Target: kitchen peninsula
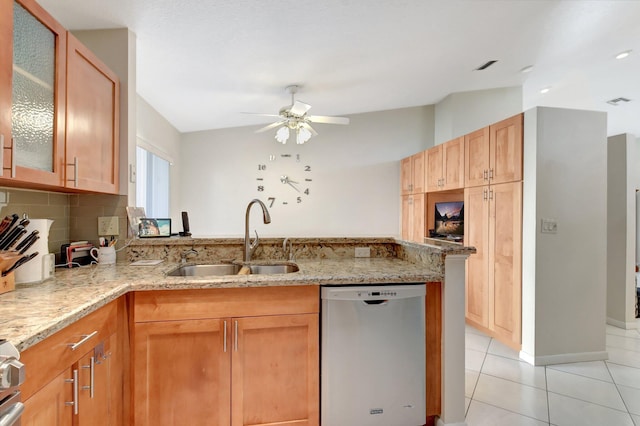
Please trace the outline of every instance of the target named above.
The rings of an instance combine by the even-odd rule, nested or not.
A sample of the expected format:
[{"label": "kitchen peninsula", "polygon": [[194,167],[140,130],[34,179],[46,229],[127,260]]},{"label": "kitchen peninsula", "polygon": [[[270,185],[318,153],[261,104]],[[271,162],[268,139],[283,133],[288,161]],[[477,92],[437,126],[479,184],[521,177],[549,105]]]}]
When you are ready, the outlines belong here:
[{"label": "kitchen peninsula", "polygon": [[[128,311],[129,320],[125,319],[125,328],[131,331],[133,324],[126,324],[134,315],[132,301],[137,295],[174,294],[203,290],[203,294],[212,294],[218,289],[240,291],[261,288],[281,288],[292,294],[323,285],[424,282],[434,284],[427,295],[427,362],[434,361],[441,366],[436,383],[441,384],[440,389],[427,388],[427,394],[439,408],[439,424],[456,424],[464,422],[464,277],[465,259],[475,249],[446,244],[442,246],[410,243],[389,238],[356,238],[292,239],[296,263],[301,270],[291,274],[200,277],[174,277],[165,275],[176,267],[182,253],[193,248],[198,254],[190,262],[207,263],[238,259],[242,244],[241,239],[199,239],[181,238],[147,241],[134,240],[127,249],[127,261],[115,265],[56,270],[55,279],[36,285],[21,285],[13,292],[0,296],[0,315],[4,336],[22,351],[35,348],[79,321],[117,302]],[[282,240],[265,238],[256,252],[256,260],[274,259],[283,260]],[[153,266],[130,266],[130,260],[163,259],[163,263]],[[354,258],[354,247],[370,247],[370,258]],[[28,375],[40,373],[30,370],[27,363]],[[122,302],[123,296],[129,298],[127,303]],[[127,339],[122,339],[123,345],[128,345]],[[427,369],[427,376],[435,373]],[[152,311],[158,306],[150,304]],[[123,356],[125,366],[128,357]]]}]

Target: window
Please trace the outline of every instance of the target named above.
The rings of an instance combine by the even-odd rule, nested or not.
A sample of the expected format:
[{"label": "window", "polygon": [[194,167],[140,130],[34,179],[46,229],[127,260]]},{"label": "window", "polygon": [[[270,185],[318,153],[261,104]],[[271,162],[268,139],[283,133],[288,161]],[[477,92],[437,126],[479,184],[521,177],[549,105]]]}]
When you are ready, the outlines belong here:
[{"label": "window", "polygon": [[153,218],[169,218],[169,191],[170,162],[139,146],[136,146],[136,206],[140,207],[144,207],[146,216]]}]

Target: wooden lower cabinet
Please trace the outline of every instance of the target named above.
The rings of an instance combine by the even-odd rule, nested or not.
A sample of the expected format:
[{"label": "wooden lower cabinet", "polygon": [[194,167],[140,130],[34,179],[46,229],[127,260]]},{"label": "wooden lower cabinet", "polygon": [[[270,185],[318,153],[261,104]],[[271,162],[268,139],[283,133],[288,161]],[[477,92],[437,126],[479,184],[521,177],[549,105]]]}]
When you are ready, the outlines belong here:
[{"label": "wooden lower cabinet", "polygon": [[73,378],[73,376],[70,368],[57,376],[31,397],[24,402],[25,406],[24,412],[21,418],[21,426],[40,426],[44,425],[57,426],[61,426],[72,425],[73,417],[73,407],[65,403],[72,401],[72,384],[66,381]]},{"label": "wooden lower cabinet", "polygon": [[522,182],[514,182],[469,188],[465,189],[465,245],[476,247],[477,253],[469,257],[467,265],[466,284],[466,321],[477,327],[511,347],[519,350],[521,343],[521,321],[522,205]]},{"label": "wooden lower cabinet", "polygon": [[[27,376],[22,388],[25,410],[21,420],[23,426],[59,425],[78,426],[119,426],[124,424],[123,419],[124,378],[120,335],[118,331],[124,320],[118,316],[123,314],[124,300],[117,300],[58,332],[21,353],[21,361],[26,365]],[[70,343],[77,343],[77,348],[71,349]]]},{"label": "wooden lower cabinet", "polygon": [[276,425],[319,426],[319,296],[317,286],[180,291],[139,292],[135,295],[134,310],[133,390],[134,422],[136,426],[154,426],[182,424],[195,425]]}]

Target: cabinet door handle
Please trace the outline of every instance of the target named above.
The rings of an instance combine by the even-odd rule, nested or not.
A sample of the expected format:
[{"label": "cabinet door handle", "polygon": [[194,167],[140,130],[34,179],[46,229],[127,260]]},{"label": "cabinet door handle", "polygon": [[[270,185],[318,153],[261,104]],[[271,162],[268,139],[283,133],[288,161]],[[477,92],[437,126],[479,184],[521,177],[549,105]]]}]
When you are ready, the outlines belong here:
[{"label": "cabinet door handle", "polygon": [[483,191],[483,200],[487,200],[488,198],[487,191],[485,188]]},{"label": "cabinet door handle", "polygon": [[483,172],[483,180],[487,181],[488,179],[488,171],[486,168]]},{"label": "cabinet door handle", "polygon": [[489,190],[489,199],[492,200],[493,198],[493,190]]},{"label": "cabinet door handle", "polygon": [[91,364],[82,366],[82,368],[87,369],[87,367],[90,371],[90,382],[89,386],[84,386],[83,385],[82,390],[89,390],[90,394],[90,398],[94,399],[94,388],[95,366],[95,357],[91,356],[93,357],[90,357],[90,363]]},{"label": "cabinet door handle", "polygon": [[96,330],[89,334],[85,335],[81,335],[82,339],[77,342],[68,344],[72,351],[77,349],[77,348],[83,344],[98,333],[98,331]]},{"label": "cabinet door handle", "polygon": [[0,177],[3,177],[4,173],[4,152],[5,148],[4,145],[4,134],[0,134]]},{"label": "cabinet door handle", "polygon": [[79,162],[78,157],[74,157],[74,162],[72,163],[67,163],[67,166],[73,166],[74,168],[74,175],[73,179],[67,179],[67,181],[73,181],[74,183],[74,187],[78,188],[78,164]]},{"label": "cabinet door handle", "polygon": [[79,399],[78,398],[78,370],[74,368],[73,373],[73,379],[65,379],[65,383],[73,383],[73,401],[65,402],[65,406],[74,406],[74,414],[78,416],[78,409],[79,411],[78,403]]},{"label": "cabinet door handle", "polygon": [[[10,178],[15,178],[16,172],[14,157],[14,144],[15,142],[13,138],[11,140],[11,147],[4,147],[4,134],[1,134],[0,137],[0,176],[4,176],[4,170],[11,170]],[[4,154],[5,150],[11,150],[10,161],[11,164],[9,168],[4,168]]]},{"label": "cabinet door handle", "polygon": [[234,351],[238,351],[238,320],[234,321]]},{"label": "cabinet door handle", "polygon": [[492,167],[490,170],[489,168],[489,179],[493,179],[494,176],[494,172]]},{"label": "cabinet door handle", "polygon": [[223,335],[223,352],[227,353],[227,321],[223,321],[223,328],[224,326]]}]

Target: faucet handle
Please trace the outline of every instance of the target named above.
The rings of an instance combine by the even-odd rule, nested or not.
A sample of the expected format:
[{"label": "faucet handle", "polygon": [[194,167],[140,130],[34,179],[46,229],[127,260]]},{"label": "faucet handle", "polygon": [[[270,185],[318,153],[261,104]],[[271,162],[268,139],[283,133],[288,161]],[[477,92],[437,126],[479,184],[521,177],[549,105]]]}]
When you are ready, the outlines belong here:
[{"label": "faucet handle", "polygon": [[256,249],[258,245],[260,240],[256,229],[254,232],[256,237],[252,243],[251,241],[249,245],[252,252]]}]

